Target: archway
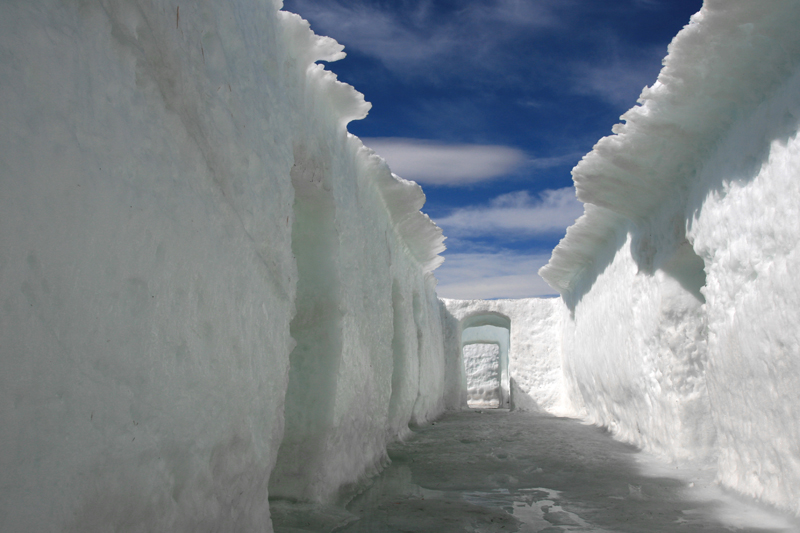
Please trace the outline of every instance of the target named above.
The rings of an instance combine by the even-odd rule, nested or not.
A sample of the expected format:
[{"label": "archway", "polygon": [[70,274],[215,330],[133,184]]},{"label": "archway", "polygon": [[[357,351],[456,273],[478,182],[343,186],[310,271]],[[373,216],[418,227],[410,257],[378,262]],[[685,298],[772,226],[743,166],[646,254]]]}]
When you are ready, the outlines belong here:
[{"label": "archway", "polygon": [[[464,366],[462,385],[467,392],[467,403],[470,407],[509,408],[511,396],[508,366],[510,339],[510,318],[495,312],[473,314],[461,320],[461,350]],[[495,389],[495,379],[498,385]]]}]

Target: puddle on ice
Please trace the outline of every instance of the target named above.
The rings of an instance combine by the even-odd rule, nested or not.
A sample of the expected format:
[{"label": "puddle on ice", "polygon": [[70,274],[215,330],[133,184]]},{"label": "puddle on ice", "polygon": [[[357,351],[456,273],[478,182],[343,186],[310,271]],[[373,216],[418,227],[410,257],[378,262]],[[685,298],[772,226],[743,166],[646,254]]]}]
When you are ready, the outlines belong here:
[{"label": "puddle on ice", "polygon": [[558,504],[559,491],[543,488],[519,489],[513,492],[506,489],[496,489],[491,492],[466,492],[462,494],[466,501],[480,506],[489,507],[495,506],[503,509],[519,521],[518,532],[523,533],[537,533],[543,531],[570,531],[593,532],[602,533],[608,530],[595,527],[588,523],[575,513],[566,510]]},{"label": "puddle on ice", "polygon": [[569,532],[605,533],[618,532],[800,532],[800,522],[722,491],[713,484],[710,470],[685,468],[678,469],[612,439],[605,431],[570,419],[500,410],[479,412],[471,411],[449,414],[433,425],[418,427],[405,443],[394,443],[388,450],[393,463],[342,508],[274,503],[272,509],[276,533],[322,532],[373,533],[403,532],[546,533]]}]

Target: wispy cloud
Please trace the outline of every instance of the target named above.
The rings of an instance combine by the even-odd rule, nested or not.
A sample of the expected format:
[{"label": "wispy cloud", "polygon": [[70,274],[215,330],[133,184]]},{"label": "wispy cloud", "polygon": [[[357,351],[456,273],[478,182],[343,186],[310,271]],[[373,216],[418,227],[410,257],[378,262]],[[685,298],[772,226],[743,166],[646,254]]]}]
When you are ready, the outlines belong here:
[{"label": "wispy cloud", "polygon": [[[381,60],[389,67],[417,64],[434,57],[447,54],[457,46],[449,26],[443,26],[434,32],[421,32],[412,24],[404,23],[396,12],[357,2],[342,4],[335,2],[318,3],[307,0],[298,0],[294,2],[305,12],[314,13],[311,21],[315,30],[319,33],[331,35],[345,43],[348,48]],[[424,17],[424,10],[420,10],[415,18]]]},{"label": "wispy cloud", "polygon": [[447,216],[436,219],[436,223],[443,228],[446,235],[477,237],[491,235],[508,238],[524,236],[528,237],[561,233],[583,213],[583,204],[576,199],[573,187],[543,191],[537,196],[532,196],[526,191],[520,191],[499,196],[484,206],[472,206],[454,210]]},{"label": "wispy cloud", "polygon": [[555,291],[537,274],[538,270],[549,261],[550,254],[525,254],[509,251],[500,251],[496,253],[473,253],[447,254],[445,262],[436,272],[437,278],[447,281],[437,286],[437,292],[441,297],[460,299],[512,298],[520,298],[553,295]]},{"label": "wispy cloud", "polygon": [[599,64],[577,63],[574,68],[574,79],[573,90],[579,94],[589,94],[597,96],[613,105],[627,108],[631,107],[645,86],[653,85],[661,68],[661,61],[667,53],[666,47],[650,47],[639,51],[635,54],[627,53],[623,56],[619,54],[612,54],[608,60]]},{"label": "wispy cloud", "polygon": [[559,20],[555,13],[555,6],[562,8],[565,1],[546,0],[535,2],[519,0],[494,0],[471,4],[441,13],[428,1],[404,2],[402,6],[354,0],[347,2],[319,2],[312,0],[293,0],[290,5],[308,15],[316,32],[332,36],[345,44],[347,48],[380,60],[389,70],[400,71],[407,75],[419,75],[422,65],[442,67],[455,62],[471,62],[489,69],[494,63],[483,61],[498,44],[510,40],[515,33],[558,26]]},{"label": "wispy cloud", "polygon": [[515,148],[495,145],[473,145],[461,144],[455,145],[411,139],[395,138],[364,138],[363,142],[386,160],[393,172],[404,178],[425,184],[454,186],[471,184],[494,179],[509,174],[525,164],[536,164],[546,166],[561,158],[553,158],[531,162],[524,152]]},{"label": "wispy cloud", "polygon": [[479,25],[487,26],[487,21],[499,23],[512,29],[522,28],[526,29],[547,28],[561,26],[561,21],[555,12],[555,7],[564,8],[566,4],[573,4],[570,0],[532,2],[528,0],[496,0],[485,2],[478,2],[470,5],[465,12],[466,18]]},{"label": "wispy cloud", "polygon": [[[516,239],[543,237],[557,237],[583,213],[583,205],[575,197],[574,187],[553,190],[546,190],[537,195],[522,191],[501,195],[484,205],[457,209],[448,216],[436,220],[451,240],[461,252],[445,252],[445,263],[436,271],[437,278],[444,281],[436,288],[440,296],[459,299],[518,298],[554,295],[554,291],[536,272],[549,261],[550,251],[521,252],[504,248],[496,243],[509,244]],[[477,244],[482,237],[484,244]]]},{"label": "wispy cloud", "polygon": [[[622,31],[623,25],[612,25],[608,19],[617,10],[642,10],[655,13],[663,9],[664,0],[632,0],[600,8],[589,0],[484,0],[446,5],[428,0],[406,0],[394,2],[375,0],[286,0],[287,8],[301,12],[310,20],[315,31],[335,38],[352,51],[377,59],[390,71],[406,79],[424,80],[425,84],[434,85],[446,79],[469,79],[469,84],[481,86],[511,86],[531,80],[546,84],[556,79],[558,88],[580,95],[595,96],[615,106],[631,107],[645,85],[653,84],[660,69],[660,61],[666,53],[666,46],[643,45]],[[603,15],[602,25],[591,26],[592,13]],[[585,31],[576,32],[575,28],[578,23],[591,25]]]}]

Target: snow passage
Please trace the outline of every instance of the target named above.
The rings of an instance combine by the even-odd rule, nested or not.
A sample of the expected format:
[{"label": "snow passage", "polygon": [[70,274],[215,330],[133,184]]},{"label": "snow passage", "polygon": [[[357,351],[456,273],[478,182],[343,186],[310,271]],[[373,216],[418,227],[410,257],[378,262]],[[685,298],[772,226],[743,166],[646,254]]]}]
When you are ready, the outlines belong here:
[{"label": "snow passage", "polygon": [[[541,274],[563,295],[559,300],[438,301],[432,271],[441,263],[442,233],[421,210],[425,197],[418,184],[401,179],[345,128],[370,109],[363,97],[316,62],[342,59],[342,47],[272,0],[199,0],[180,6],[166,0],[0,1],[0,529],[13,531],[271,531],[271,517],[336,516],[347,522],[363,502],[365,520],[347,527],[368,527],[372,515],[401,509],[400,522],[415,524],[418,504],[436,514],[450,505],[464,511],[456,520],[534,528],[624,528],[602,510],[607,508],[639,525],[646,519],[699,524],[716,504],[688,505],[672,480],[645,481],[630,465],[631,448],[599,439],[599,430],[538,415],[481,415],[460,412],[435,427],[453,429],[424,452],[429,420],[469,405],[464,347],[480,343],[498,346],[499,406],[570,415],[607,427],[614,436],[702,474],[694,483],[702,488],[714,477],[725,486],[800,516],[800,288],[796,274],[800,269],[800,0],[710,0],[675,39],[658,81],[575,169],[574,180],[587,212],[568,233]],[[389,445],[396,460],[384,479],[385,493],[366,493],[346,511],[335,507],[387,465]],[[425,428],[408,445],[421,455],[403,455],[410,424]],[[736,526],[749,523],[726,507]],[[368,513],[368,498],[384,501]]]},{"label": "snow passage", "polygon": [[744,533],[773,533],[798,531],[800,523],[723,492],[712,483],[713,472],[693,464],[680,469],[664,467],[659,460],[614,440],[604,430],[570,419],[532,413],[488,410],[448,414],[438,422],[417,427],[406,443],[393,443],[388,450],[393,463],[343,509],[285,505],[274,512],[275,531],[289,533],[333,531],[353,533],[428,532],[479,531],[483,533],[518,531],[522,533],[584,532],[588,533],[641,532],[685,533],[690,532],[729,533],[732,529]]}]

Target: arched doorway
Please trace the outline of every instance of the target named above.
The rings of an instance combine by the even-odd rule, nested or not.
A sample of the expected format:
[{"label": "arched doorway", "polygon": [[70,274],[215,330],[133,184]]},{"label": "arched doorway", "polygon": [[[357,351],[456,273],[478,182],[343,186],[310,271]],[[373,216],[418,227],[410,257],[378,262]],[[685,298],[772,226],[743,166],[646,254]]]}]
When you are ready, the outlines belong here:
[{"label": "arched doorway", "polygon": [[509,408],[511,398],[508,366],[510,338],[510,319],[498,313],[488,312],[465,317],[461,322],[461,350],[464,363],[463,386],[467,393],[467,405],[474,408]]}]

